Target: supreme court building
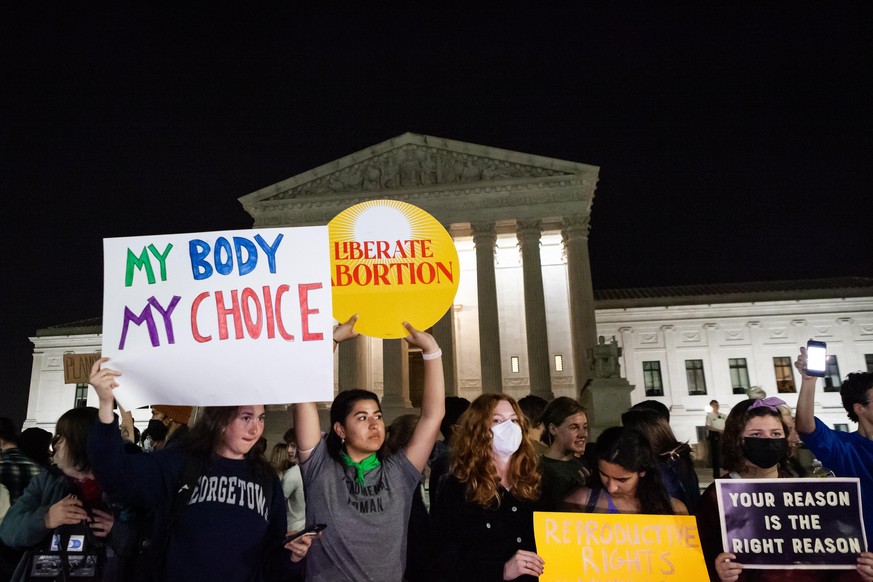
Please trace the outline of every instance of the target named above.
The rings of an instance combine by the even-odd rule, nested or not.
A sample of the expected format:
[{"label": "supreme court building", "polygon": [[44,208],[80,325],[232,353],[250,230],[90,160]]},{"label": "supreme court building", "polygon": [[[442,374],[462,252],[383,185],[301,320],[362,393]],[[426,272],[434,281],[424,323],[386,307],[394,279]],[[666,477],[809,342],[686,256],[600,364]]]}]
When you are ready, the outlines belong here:
[{"label": "supreme court building", "polygon": [[[440,221],[453,237],[458,251],[461,276],[455,303],[431,330],[443,350],[447,393],[472,399],[482,392],[505,392],[517,398],[528,394],[578,397],[595,379],[595,350],[611,345],[617,357],[616,374],[626,379],[626,389],[616,391],[615,402],[620,408],[650,397],[670,406],[677,438],[696,442],[709,400],[718,399],[725,410],[745,395],[741,392],[755,384],[795,405],[799,378],[790,366],[799,346],[812,336],[830,342],[842,373],[873,367],[873,281],[856,279],[748,285],[593,291],[588,254],[589,219],[600,169],[593,166],[422,135],[407,133],[239,198],[256,227],[324,225],[346,208],[367,200],[393,199],[419,206]],[[420,403],[421,358],[402,341],[361,337],[341,344],[335,363],[336,390],[360,386],[381,395],[388,419]],[[34,338],[34,362],[26,426],[52,427],[58,416],[75,404],[95,399],[86,386],[63,385],[63,353],[100,350],[99,319],[40,330]],[[816,401],[823,418],[832,425],[846,422],[837,393],[819,389]],[[290,425],[290,413],[273,406],[266,435],[272,443]]]}]

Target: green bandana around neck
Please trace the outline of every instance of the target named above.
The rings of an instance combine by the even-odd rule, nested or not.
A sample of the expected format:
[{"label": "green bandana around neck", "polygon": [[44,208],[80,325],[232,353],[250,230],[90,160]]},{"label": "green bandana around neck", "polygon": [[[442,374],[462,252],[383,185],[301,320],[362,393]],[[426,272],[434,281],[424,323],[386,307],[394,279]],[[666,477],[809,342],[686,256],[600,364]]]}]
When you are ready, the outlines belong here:
[{"label": "green bandana around neck", "polygon": [[380,462],[375,453],[373,453],[359,462],[355,462],[347,455],[345,451],[340,451],[340,455],[346,466],[356,468],[356,482],[362,486],[364,485],[364,477],[365,473],[380,466]]}]

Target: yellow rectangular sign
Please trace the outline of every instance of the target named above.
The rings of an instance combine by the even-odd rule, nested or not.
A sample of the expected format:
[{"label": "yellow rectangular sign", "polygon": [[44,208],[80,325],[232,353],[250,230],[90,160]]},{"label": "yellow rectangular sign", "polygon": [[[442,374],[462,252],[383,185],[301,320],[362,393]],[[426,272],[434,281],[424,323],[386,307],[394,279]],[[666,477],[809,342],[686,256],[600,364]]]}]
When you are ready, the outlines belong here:
[{"label": "yellow rectangular sign", "polygon": [[613,582],[630,582],[635,581],[660,582],[708,579],[695,518],[691,516],[571,513],[555,512],[535,512],[534,518],[537,552],[545,561],[544,573],[540,578],[540,582],[596,582],[606,580]]}]

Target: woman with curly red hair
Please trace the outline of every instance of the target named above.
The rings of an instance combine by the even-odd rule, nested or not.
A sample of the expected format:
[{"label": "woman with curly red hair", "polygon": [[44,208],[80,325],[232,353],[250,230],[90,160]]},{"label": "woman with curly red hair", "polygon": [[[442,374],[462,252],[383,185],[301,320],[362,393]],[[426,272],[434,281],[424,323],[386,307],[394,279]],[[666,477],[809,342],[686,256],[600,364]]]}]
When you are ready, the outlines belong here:
[{"label": "woman with curly red hair", "polygon": [[542,470],[539,457],[530,438],[526,420],[516,401],[507,395],[490,393],[479,396],[461,417],[452,438],[450,472],[441,483],[439,494],[440,504],[432,515],[435,543],[434,580],[473,580],[485,582],[503,580],[531,580],[543,573],[544,561],[536,553],[533,526],[533,511],[539,502]]}]

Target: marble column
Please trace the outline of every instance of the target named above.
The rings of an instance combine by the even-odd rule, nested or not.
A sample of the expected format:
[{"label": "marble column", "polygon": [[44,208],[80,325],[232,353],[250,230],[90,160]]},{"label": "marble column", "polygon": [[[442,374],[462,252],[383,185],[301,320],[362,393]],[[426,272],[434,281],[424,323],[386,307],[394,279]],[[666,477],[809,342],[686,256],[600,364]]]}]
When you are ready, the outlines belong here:
[{"label": "marble column", "polygon": [[580,215],[563,218],[562,237],[567,258],[570,317],[574,372],[577,392],[580,392],[593,377],[593,362],[590,355],[597,341],[594,300],[589,258],[588,245],[589,217]]},{"label": "marble column", "polygon": [[[708,322],[703,324],[707,348],[707,355],[704,361],[704,369],[708,364],[712,371],[711,377],[707,379],[705,374],[707,394],[712,394],[714,399],[729,399],[733,393],[730,387],[730,372],[728,358],[719,357],[718,349],[719,345],[718,336],[719,325],[716,323]],[[727,378],[728,391],[723,396],[718,394],[718,388],[721,383],[716,381],[717,378]],[[683,403],[680,409],[675,406],[670,410],[676,410],[681,411],[685,408]]]},{"label": "marble column", "polygon": [[369,374],[369,360],[368,339],[364,336],[360,336],[344,341],[339,346],[339,362],[338,385],[339,391],[357,388],[372,390]]},{"label": "marble column", "polygon": [[493,223],[472,223],[473,238],[476,250],[478,310],[481,378],[483,393],[503,391],[498,309],[494,257],[496,241],[495,227]]},{"label": "marble column", "polygon": [[442,358],[445,381],[445,390],[446,396],[458,396],[458,385],[456,377],[456,371],[454,345],[454,306],[450,306],[448,310],[432,328],[432,334],[439,345],[443,353]]},{"label": "marble column", "polygon": [[669,393],[671,411],[684,409],[683,403],[688,395],[687,390],[687,376],[683,357],[676,349],[675,326],[667,324],[660,327],[664,342],[664,349],[667,361],[664,383],[668,388],[667,393]]},{"label": "marble column", "polygon": [[546,314],[543,285],[542,266],[540,251],[541,227],[540,221],[518,221],[517,237],[522,256],[527,350],[530,381],[530,392],[535,395],[550,400],[554,398],[551,386],[550,368]]},{"label": "marble column", "polygon": [[409,396],[409,371],[407,342],[402,339],[382,339],[383,357],[383,391],[382,404],[383,408],[395,409],[410,408],[411,404]]}]

